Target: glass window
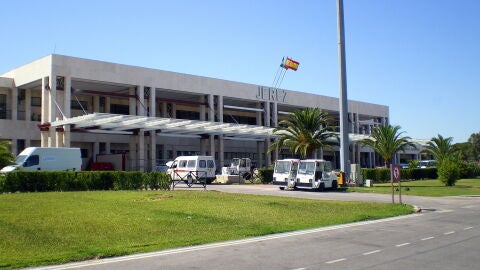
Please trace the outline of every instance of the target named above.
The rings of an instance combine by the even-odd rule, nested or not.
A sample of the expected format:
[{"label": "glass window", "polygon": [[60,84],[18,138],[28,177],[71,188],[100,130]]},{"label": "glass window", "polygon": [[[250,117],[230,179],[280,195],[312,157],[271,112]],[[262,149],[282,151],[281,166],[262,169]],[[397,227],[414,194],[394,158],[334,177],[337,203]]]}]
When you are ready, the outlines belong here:
[{"label": "glass window", "polygon": [[87,110],[87,103],[88,102],[84,101],[71,100],[71,109],[78,110],[82,110],[82,106],[83,108],[83,110]]},{"label": "glass window", "polygon": [[187,161],[185,160],[180,160],[179,165],[178,167],[181,168],[185,168],[187,164]]},{"label": "glass window", "polygon": [[215,166],[214,162],[212,161],[214,160],[208,160],[207,164],[208,166],[208,168],[214,168]]},{"label": "glass window", "polygon": [[196,161],[194,160],[188,160],[187,167],[190,168],[195,168]]},{"label": "glass window", "polygon": [[199,168],[206,168],[207,163],[206,160],[199,160]]},{"label": "glass window", "polygon": [[4,94],[0,94],[0,119],[6,119],[7,117],[7,108],[6,95]]},{"label": "glass window", "polygon": [[38,165],[39,163],[39,156],[37,155],[33,155],[29,157],[28,157],[23,166],[26,167],[35,166],[33,165]]},{"label": "glass window", "polygon": [[31,97],[31,106],[39,106],[37,107],[41,106],[41,97]]}]

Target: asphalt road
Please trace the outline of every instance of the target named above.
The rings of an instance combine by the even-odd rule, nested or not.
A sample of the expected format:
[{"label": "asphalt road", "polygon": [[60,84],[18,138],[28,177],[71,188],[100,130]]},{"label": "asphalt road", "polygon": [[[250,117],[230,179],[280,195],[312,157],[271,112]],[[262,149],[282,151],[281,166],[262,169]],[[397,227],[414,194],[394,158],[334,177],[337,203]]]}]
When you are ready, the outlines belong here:
[{"label": "asphalt road", "polygon": [[[356,223],[274,235],[237,241],[226,242],[113,258],[46,267],[41,269],[233,269],[383,269],[480,269],[480,197],[464,197],[430,198],[410,196],[404,196],[402,202],[417,205],[423,209],[422,213],[376,221]],[[392,196],[375,194],[330,192],[282,191],[275,187],[267,185],[210,186],[207,188],[227,192],[239,192],[253,194],[297,197],[328,200],[344,200],[390,202]]]}]

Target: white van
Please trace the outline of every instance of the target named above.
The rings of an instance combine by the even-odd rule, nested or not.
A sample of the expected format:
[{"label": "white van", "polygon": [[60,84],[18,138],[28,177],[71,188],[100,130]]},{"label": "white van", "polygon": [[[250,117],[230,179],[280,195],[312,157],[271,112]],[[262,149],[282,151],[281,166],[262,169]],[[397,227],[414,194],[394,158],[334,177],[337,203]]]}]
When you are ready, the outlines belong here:
[{"label": "white van", "polygon": [[281,160],[276,160],[275,164],[273,176],[273,180],[272,184],[279,186],[280,189],[283,190],[287,187],[288,188],[295,188],[295,183],[298,167],[300,160],[298,159],[285,159]]},{"label": "white van", "polygon": [[183,180],[186,182],[190,183],[194,182],[199,179],[206,179],[207,183],[211,183],[216,177],[216,167],[214,159],[212,156],[178,156],[173,162],[167,172],[170,176],[172,180]]},{"label": "white van", "polygon": [[326,188],[330,188],[335,189],[338,187],[337,176],[332,170],[331,163],[328,161],[320,159],[308,159],[306,160],[302,160],[300,161],[297,173],[295,187],[299,188],[314,189],[321,191]]},{"label": "white van", "polygon": [[17,157],[15,161],[16,164],[4,167],[0,172],[4,173],[17,170],[27,170],[56,171],[66,171],[64,170],[80,171],[82,164],[81,153],[80,148],[62,148],[40,147],[28,147],[21,152]]}]

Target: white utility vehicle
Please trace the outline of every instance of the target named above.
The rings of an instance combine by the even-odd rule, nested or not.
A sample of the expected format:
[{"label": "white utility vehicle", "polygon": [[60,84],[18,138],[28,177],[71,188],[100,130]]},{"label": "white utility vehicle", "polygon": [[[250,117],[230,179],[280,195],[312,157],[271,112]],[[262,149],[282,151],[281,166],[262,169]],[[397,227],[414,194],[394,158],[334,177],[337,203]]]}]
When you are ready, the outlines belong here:
[{"label": "white utility vehicle", "polygon": [[211,183],[216,177],[216,168],[214,158],[211,156],[179,156],[171,163],[170,168],[166,171],[170,176],[172,180],[177,181],[182,180],[189,184],[205,179],[207,183]]},{"label": "white utility vehicle", "polygon": [[4,167],[0,172],[4,173],[17,170],[26,170],[33,171],[31,170],[52,171],[65,171],[69,170],[76,171],[80,171],[82,164],[81,153],[80,148],[64,148],[42,147],[27,147],[17,157],[14,165]]},{"label": "white utility vehicle", "polygon": [[276,160],[275,164],[273,176],[273,180],[272,184],[279,186],[280,189],[283,190],[286,188],[295,188],[295,184],[299,161],[301,160],[297,159],[284,159],[282,160]]},{"label": "white utility vehicle", "polygon": [[229,167],[222,167],[222,175],[238,175],[243,176],[248,173],[249,175],[251,172],[251,162],[250,158],[233,158],[231,163]]},{"label": "white utility vehicle", "polygon": [[337,176],[332,170],[331,163],[328,161],[320,159],[308,159],[306,160],[302,160],[300,161],[297,173],[295,186],[296,188],[315,189],[321,191],[326,188],[330,188],[335,189],[338,187]]}]

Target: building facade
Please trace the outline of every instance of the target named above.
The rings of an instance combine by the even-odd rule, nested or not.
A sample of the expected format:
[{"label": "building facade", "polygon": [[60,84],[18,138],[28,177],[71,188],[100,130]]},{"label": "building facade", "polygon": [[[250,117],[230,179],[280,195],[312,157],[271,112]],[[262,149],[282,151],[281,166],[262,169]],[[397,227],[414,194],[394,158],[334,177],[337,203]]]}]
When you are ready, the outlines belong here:
[{"label": "building facade", "polygon": [[[221,166],[236,157],[250,157],[258,167],[269,165],[275,160],[292,156],[283,150],[269,154],[265,151],[273,139],[267,136],[252,137],[250,133],[274,127],[292,111],[308,107],[321,109],[327,112],[339,123],[339,103],[337,98],[263,86],[152,69],[58,55],[49,55],[0,75],[0,139],[11,140],[14,155],[29,146],[58,147],[81,147],[85,169],[101,154],[125,153],[128,158],[127,170],[153,171],[156,166],[181,155],[212,155]],[[373,126],[387,124],[389,120],[389,110],[387,106],[349,100],[348,104],[350,135],[369,135]],[[363,167],[373,167],[381,163],[378,156],[371,150],[351,141],[350,163],[358,163]],[[318,150],[317,155],[338,164],[338,148]],[[105,118],[92,118],[89,126],[68,120],[94,114],[101,115]],[[193,126],[206,128],[204,133],[191,132]],[[237,130],[238,135],[226,136],[226,130]],[[106,127],[105,123],[113,118],[120,120]],[[158,127],[151,122],[168,124]],[[417,151],[413,151],[407,155],[416,155]]]}]

